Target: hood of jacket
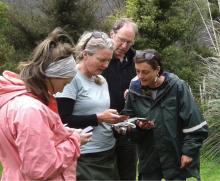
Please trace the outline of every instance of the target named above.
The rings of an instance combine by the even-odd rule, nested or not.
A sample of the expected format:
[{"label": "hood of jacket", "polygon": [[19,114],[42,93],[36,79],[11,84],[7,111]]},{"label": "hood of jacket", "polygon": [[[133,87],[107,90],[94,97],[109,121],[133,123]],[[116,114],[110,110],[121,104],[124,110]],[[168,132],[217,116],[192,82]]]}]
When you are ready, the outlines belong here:
[{"label": "hood of jacket", "polygon": [[24,82],[20,79],[19,80],[19,76],[15,73],[8,71],[4,71],[2,75],[1,77],[0,75],[0,108],[4,105],[9,101],[15,97],[19,95],[23,94],[27,92]]}]

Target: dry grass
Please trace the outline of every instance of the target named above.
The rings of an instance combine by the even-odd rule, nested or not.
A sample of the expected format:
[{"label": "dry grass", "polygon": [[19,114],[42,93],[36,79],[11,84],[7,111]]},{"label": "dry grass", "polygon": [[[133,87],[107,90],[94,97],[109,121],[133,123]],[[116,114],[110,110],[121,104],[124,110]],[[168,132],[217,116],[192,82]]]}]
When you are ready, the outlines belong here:
[{"label": "dry grass", "polygon": [[[211,57],[201,57],[206,66],[206,69],[203,76],[203,81],[200,88],[200,95],[203,106],[204,114],[208,122],[209,126],[209,136],[204,145],[205,147],[204,155],[212,159],[220,160],[220,102],[220,46],[220,22],[212,18],[210,4],[207,0],[200,1],[198,0],[194,0],[196,6],[200,14],[207,32],[207,37],[210,43],[210,47],[209,47],[212,52],[213,56]],[[209,13],[208,18],[203,11],[202,5],[205,5]],[[220,13],[220,1],[218,0],[219,11]],[[200,3],[203,2],[203,4]]]}]

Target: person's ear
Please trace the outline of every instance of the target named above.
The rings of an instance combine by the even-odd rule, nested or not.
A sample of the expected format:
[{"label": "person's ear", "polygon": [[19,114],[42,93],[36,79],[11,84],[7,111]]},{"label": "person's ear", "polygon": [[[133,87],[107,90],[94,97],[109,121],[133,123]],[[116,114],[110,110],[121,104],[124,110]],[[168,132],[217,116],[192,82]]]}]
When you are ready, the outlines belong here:
[{"label": "person's ear", "polygon": [[156,71],[157,77],[159,77],[160,67],[161,66],[157,66]]},{"label": "person's ear", "polygon": [[158,74],[160,71],[160,66],[157,66]]},{"label": "person's ear", "polygon": [[88,55],[89,54],[85,51],[82,52],[83,58],[86,58]]},{"label": "person's ear", "polygon": [[110,33],[110,38],[113,39],[115,34],[112,30]]}]

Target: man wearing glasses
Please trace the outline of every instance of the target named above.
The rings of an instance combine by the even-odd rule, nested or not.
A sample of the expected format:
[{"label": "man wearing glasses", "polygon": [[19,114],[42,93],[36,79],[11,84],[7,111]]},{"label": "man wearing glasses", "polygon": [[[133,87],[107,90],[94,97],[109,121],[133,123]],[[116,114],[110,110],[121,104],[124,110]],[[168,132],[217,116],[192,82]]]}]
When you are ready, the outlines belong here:
[{"label": "man wearing glasses", "polygon": [[[115,22],[113,26],[110,34],[113,41],[116,47],[113,57],[107,69],[103,73],[103,75],[106,79],[108,83],[110,96],[111,108],[116,109],[119,113],[124,107],[125,102],[124,93],[129,88],[130,80],[136,76],[133,59],[135,55],[135,50],[131,47],[134,43],[136,35],[138,32],[138,28],[135,22],[130,19],[126,18],[121,18]],[[136,162],[137,164],[136,146],[125,136],[121,136],[117,138],[116,146],[117,162],[119,171],[119,175],[121,180],[136,180]]]}]

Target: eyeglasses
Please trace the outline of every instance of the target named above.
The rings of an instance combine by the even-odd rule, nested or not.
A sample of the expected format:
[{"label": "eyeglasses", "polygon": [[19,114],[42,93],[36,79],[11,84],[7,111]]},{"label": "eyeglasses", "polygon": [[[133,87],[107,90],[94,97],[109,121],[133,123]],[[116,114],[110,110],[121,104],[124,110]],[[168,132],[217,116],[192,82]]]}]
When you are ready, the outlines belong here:
[{"label": "eyeglasses", "polygon": [[122,44],[126,43],[127,46],[131,46],[135,43],[132,41],[126,40],[126,39],[119,36],[118,35],[116,32],[116,36],[119,42]]},{"label": "eyeglasses", "polygon": [[91,39],[92,38],[97,38],[95,39],[101,38],[105,41],[107,37],[106,36],[104,33],[96,31],[95,31],[91,33],[91,35],[87,40],[84,45],[84,49],[85,49],[88,43]]}]

